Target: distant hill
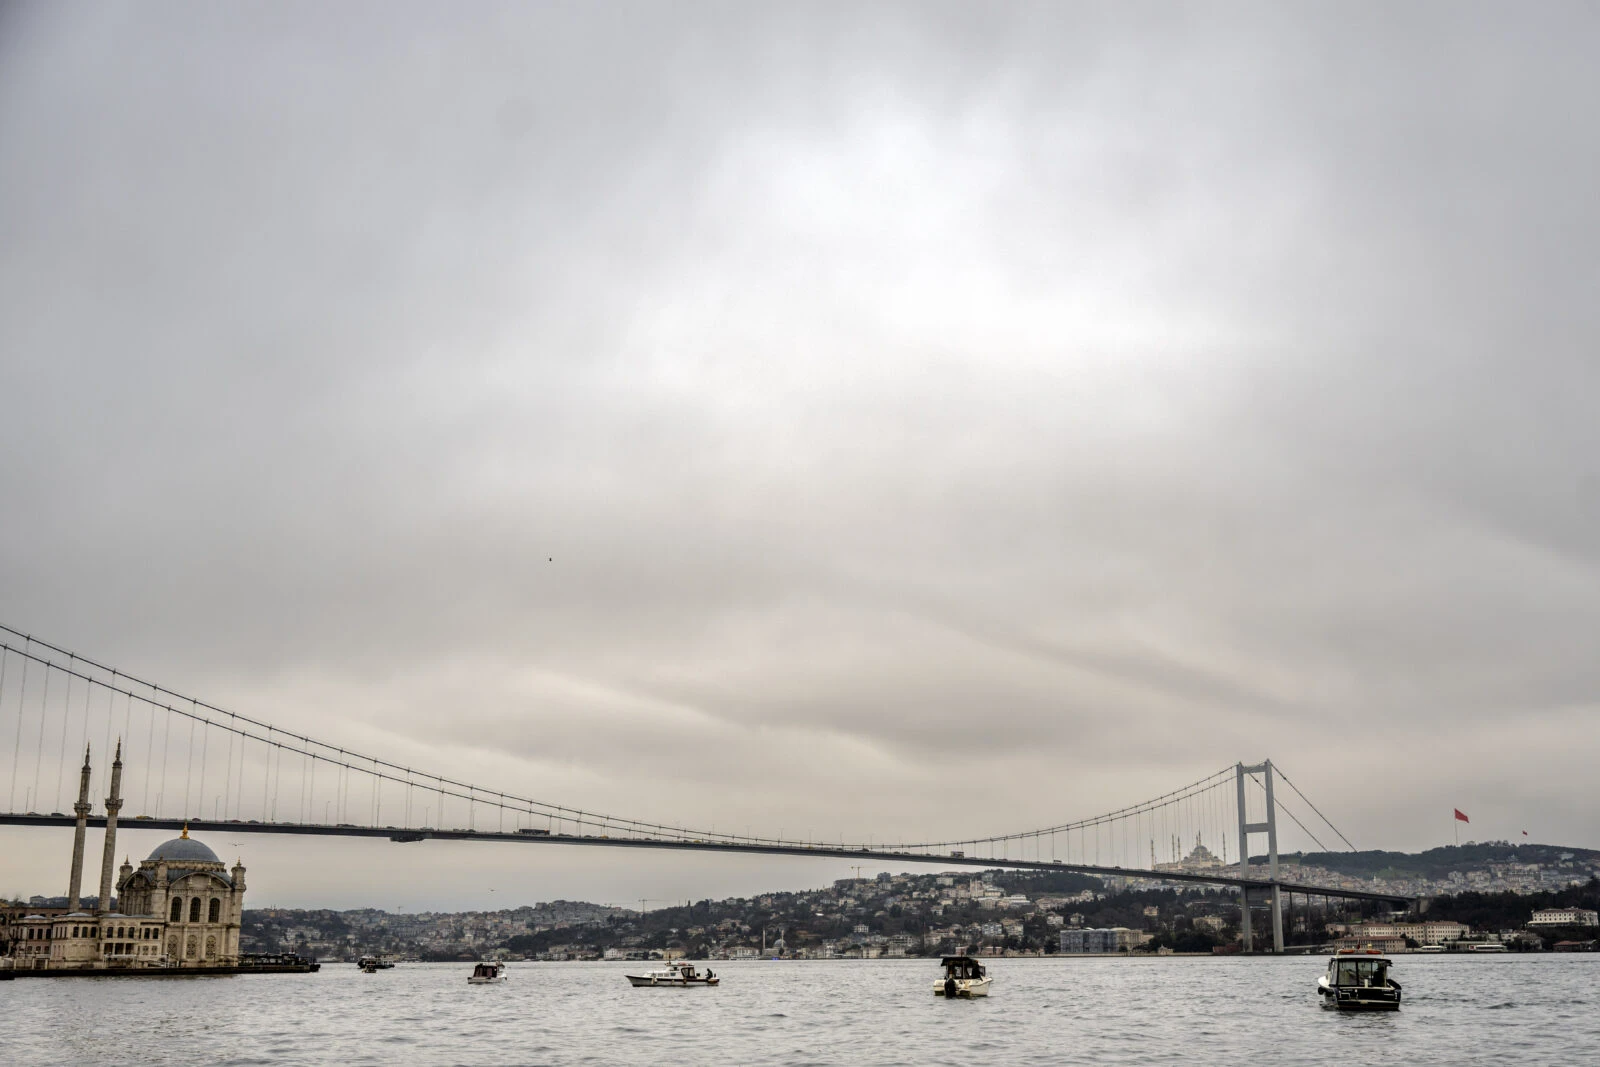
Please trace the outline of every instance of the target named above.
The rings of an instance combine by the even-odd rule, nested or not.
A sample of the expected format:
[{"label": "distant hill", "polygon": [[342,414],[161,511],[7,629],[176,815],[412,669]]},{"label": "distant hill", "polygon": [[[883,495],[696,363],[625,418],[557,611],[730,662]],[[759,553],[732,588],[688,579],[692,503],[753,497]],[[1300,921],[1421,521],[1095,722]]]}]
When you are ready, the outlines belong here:
[{"label": "distant hill", "polygon": [[[1567,859],[1587,868],[1600,859],[1600,851],[1566,846],[1496,841],[1434,848],[1420,853],[1374,850],[1351,852],[1314,852],[1280,856],[1280,862],[1301,863],[1356,877],[1443,879],[1452,873],[1484,868],[1488,864],[1511,863],[1535,863],[1551,867]],[[1266,863],[1266,857],[1252,857],[1252,863]]]}]

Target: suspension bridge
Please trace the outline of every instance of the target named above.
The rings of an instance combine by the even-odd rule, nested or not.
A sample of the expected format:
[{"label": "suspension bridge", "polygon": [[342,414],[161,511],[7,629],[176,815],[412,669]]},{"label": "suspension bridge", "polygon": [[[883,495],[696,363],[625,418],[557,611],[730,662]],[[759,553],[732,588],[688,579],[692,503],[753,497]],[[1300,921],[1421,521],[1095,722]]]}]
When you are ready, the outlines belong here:
[{"label": "suspension bridge", "polygon": [[1318,831],[1354,850],[1348,838],[1272,762],[1233,765],[1157,797],[1092,817],[1019,832],[941,840],[867,843],[721,832],[591,811],[469,783],[339,746],[201,701],[0,624],[0,742],[11,740],[9,760],[0,746],[0,789],[7,794],[0,825],[43,827],[117,825],[116,805],[100,816],[72,804],[80,762],[90,753],[91,795],[103,795],[112,767],[106,753],[121,752],[121,803],[137,814],[120,816],[124,827],[381,838],[404,843],[441,839],[548,845],[702,851],[1076,872],[1132,882],[1194,883],[1234,888],[1240,894],[1243,949],[1253,952],[1257,917],[1275,952],[1284,948],[1283,913],[1294,897],[1407,905],[1408,898],[1371,890],[1285,880],[1279,852],[1279,812],[1323,852]]}]

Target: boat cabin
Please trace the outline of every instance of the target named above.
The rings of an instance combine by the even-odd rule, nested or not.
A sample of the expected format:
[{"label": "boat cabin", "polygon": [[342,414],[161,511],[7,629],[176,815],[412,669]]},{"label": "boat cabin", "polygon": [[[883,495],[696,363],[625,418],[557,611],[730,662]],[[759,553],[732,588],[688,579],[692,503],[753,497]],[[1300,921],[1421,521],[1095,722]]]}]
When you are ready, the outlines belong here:
[{"label": "boat cabin", "polygon": [[966,956],[944,957],[941,962],[947,979],[964,980],[976,980],[982,978],[986,972],[985,968],[974,958]]},{"label": "boat cabin", "polygon": [[1342,1010],[1398,1010],[1402,993],[1400,985],[1389,974],[1391,961],[1370,949],[1366,955],[1357,955],[1351,950],[1343,950],[1329,961],[1327,973],[1318,979],[1318,992],[1324,1007]]},{"label": "boat cabin", "polygon": [[1389,987],[1388,972],[1391,960],[1376,956],[1339,955],[1329,961],[1328,985],[1338,988],[1374,988],[1385,989]]},{"label": "boat cabin", "polygon": [[492,979],[498,977],[502,970],[502,964],[490,962],[482,962],[475,966],[472,977],[480,979]]}]

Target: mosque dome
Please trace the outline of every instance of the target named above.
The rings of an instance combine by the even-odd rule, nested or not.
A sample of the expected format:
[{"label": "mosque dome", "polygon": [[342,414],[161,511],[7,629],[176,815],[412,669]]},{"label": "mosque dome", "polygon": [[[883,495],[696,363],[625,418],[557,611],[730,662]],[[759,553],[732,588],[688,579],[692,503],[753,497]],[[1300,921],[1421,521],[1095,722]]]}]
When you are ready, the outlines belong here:
[{"label": "mosque dome", "polygon": [[163,860],[170,864],[178,865],[193,863],[222,863],[210,848],[199,841],[188,837],[186,829],[182,837],[169,840],[159,845],[149,856],[147,862],[154,863]]}]

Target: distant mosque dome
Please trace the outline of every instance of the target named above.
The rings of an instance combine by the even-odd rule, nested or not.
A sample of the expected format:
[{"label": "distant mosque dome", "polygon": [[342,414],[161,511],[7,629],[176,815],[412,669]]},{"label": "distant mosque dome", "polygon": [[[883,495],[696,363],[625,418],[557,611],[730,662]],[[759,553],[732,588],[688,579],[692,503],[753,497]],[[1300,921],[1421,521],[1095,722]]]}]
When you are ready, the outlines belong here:
[{"label": "distant mosque dome", "polygon": [[179,865],[198,862],[219,864],[222,862],[212,850],[200,841],[188,837],[185,829],[184,836],[169,840],[161,844],[151,853],[146,862],[153,864],[163,860],[170,864]]}]

